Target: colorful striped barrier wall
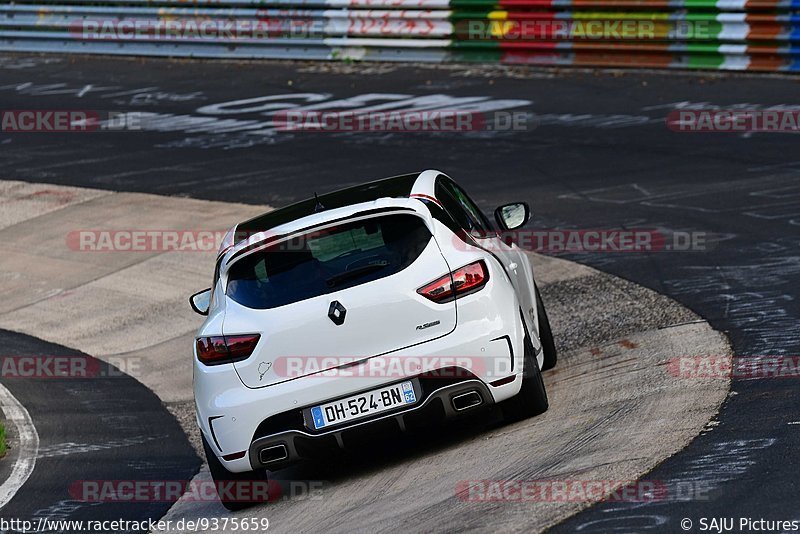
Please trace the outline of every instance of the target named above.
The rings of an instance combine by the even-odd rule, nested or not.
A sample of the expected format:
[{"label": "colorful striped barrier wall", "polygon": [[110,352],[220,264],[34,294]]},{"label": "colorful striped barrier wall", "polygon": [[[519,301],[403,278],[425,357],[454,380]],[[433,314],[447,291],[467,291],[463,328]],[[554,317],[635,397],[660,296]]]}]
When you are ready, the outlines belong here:
[{"label": "colorful striped barrier wall", "polygon": [[742,70],[794,72],[800,70],[800,0],[271,0],[69,0],[69,4],[54,0],[22,1],[0,5],[0,50],[42,52],[185,57],[453,62],[476,62],[512,64]]}]

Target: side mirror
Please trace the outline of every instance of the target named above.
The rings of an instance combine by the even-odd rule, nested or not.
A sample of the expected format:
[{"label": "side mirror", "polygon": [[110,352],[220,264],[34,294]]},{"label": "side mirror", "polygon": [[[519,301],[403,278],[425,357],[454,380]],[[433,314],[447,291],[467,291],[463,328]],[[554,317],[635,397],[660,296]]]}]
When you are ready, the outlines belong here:
[{"label": "side mirror", "polygon": [[189,299],[190,305],[195,312],[201,315],[208,316],[211,297],[211,289],[209,288],[193,294]]},{"label": "side mirror", "polygon": [[494,213],[496,221],[502,230],[513,230],[524,226],[529,220],[531,216],[530,208],[528,204],[524,202],[519,202],[501,206],[496,209]]}]

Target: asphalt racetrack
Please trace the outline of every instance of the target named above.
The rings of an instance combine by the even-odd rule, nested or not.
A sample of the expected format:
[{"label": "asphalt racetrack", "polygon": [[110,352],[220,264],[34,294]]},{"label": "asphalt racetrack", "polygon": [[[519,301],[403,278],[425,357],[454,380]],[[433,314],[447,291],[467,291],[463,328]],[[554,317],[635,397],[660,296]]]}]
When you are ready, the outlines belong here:
[{"label": "asphalt racetrack", "polygon": [[[648,73],[543,72],[519,70],[271,63],[176,62],[23,56],[9,56],[0,63],[0,101],[3,109],[79,109],[107,113],[138,113],[135,128],[79,133],[3,133],[0,142],[3,179],[276,206],[368,179],[435,167],[460,181],[487,212],[503,202],[524,198],[533,205],[535,229],[655,229],[674,245],[676,235],[704,236],[693,250],[565,254],[560,255],[639,284],[678,301],[727,334],[737,357],[796,356],[800,348],[798,289],[800,280],[800,162],[797,138],[791,134],[688,133],[669,130],[664,119],[674,109],[755,109],[796,105],[797,81],[789,78]],[[554,527],[555,531],[606,532],[679,531],[682,518],[737,517],[796,520],[797,472],[794,452],[799,448],[796,385],[792,379],[740,377],[732,380],[731,391],[712,425],[683,449],[647,474],[648,479],[668,482],[703,480],[708,490],[702,499],[597,504]],[[437,132],[284,132],[269,123],[272,114],[291,105],[328,102],[356,109],[417,98],[433,106],[471,106],[486,113],[524,113],[526,128],[517,131]]]}]

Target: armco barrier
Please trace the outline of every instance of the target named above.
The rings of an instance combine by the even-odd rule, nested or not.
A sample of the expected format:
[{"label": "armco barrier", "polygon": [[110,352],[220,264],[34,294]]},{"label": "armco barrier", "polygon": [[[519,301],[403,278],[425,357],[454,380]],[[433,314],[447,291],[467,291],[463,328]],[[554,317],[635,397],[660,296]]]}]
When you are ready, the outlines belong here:
[{"label": "armco barrier", "polygon": [[800,71],[800,0],[475,0],[81,0],[22,2],[0,4],[0,50],[47,52],[224,58],[252,58],[502,63],[575,66],[611,66],[769,71]]}]

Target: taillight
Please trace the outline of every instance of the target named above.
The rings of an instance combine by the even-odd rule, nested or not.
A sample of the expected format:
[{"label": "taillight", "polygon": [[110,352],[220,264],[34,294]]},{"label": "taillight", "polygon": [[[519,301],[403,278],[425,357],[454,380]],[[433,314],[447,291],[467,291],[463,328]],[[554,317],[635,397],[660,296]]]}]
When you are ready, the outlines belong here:
[{"label": "taillight", "polygon": [[198,359],[203,363],[207,365],[214,365],[244,360],[251,355],[260,338],[260,334],[245,334],[247,335],[218,336],[198,338],[196,341]]},{"label": "taillight", "polygon": [[448,302],[459,296],[476,291],[485,286],[489,279],[488,270],[484,261],[481,260],[474,263],[467,265],[447,274],[436,280],[418,289],[417,293],[435,302],[440,303]]}]

